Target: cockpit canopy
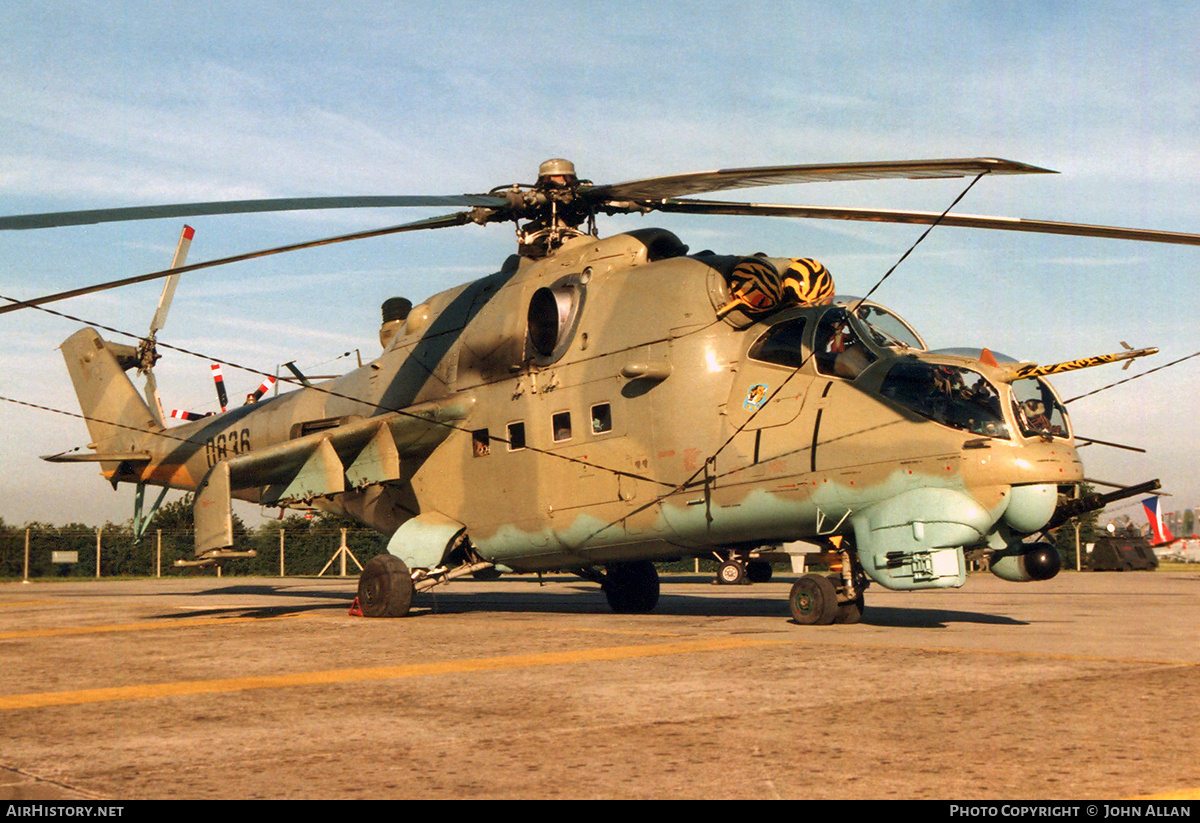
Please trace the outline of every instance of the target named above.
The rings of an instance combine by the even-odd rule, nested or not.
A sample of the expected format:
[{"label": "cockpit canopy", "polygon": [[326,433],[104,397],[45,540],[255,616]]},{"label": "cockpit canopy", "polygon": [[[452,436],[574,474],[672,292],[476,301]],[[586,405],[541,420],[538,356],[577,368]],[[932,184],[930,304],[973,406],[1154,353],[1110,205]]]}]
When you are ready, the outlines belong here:
[{"label": "cockpit canopy", "polygon": [[980,435],[1010,439],[1009,429],[1005,419],[998,389],[978,372],[959,366],[941,365],[918,361],[908,361],[895,364],[882,381],[880,393],[904,407],[943,425]]},{"label": "cockpit canopy", "polygon": [[[853,379],[879,357],[864,341],[869,340],[876,347],[881,349],[925,351],[925,343],[911,326],[885,307],[850,297],[839,297],[833,306],[821,309],[817,318],[812,350],[818,372]],[[750,347],[749,356],[756,360],[798,369],[804,362],[809,350],[805,348],[805,332],[815,313],[810,310],[771,325]]]},{"label": "cockpit canopy", "polygon": [[922,338],[903,320],[884,307],[849,297],[839,297],[831,307],[813,307],[787,316],[767,328],[750,347],[747,355],[754,360],[794,369],[803,368],[810,359],[817,373],[853,381],[881,358],[885,369],[878,390],[881,396],[921,416],[945,426],[981,436],[1012,439],[1015,432],[1024,437],[1065,438],[1071,436],[1066,411],[1047,382],[1034,376],[1009,383],[990,380],[982,371],[971,368],[965,354],[957,358],[965,364],[929,362],[921,357],[928,351]]},{"label": "cockpit canopy", "polygon": [[[902,361],[892,367],[882,381],[879,393],[912,411],[943,425],[984,436],[1011,439],[1010,423],[1006,422],[1002,398],[1006,393],[1005,384],[994,384],[977,371],[961,366],[914,361]],[[1065,409],[1046,381],[1036,377],[1014,381],[1010,388],[1012,415],[1023,437],[1069,438],[1070,432]]]},{"label": "cockpit canopy", "polygon": [[839,295],[834,302],[853,310],[855,316],[870,332],[871,337],[877,345],[897,349],[927,350],[925,342],[915,330],[905,321],[886,307],[856,297]]},{"label": "cockpit canopy", "polygon": [[1028,437],[1036,436],[1066,438],[1070,432],[1065,409],[1048,384],[1039,377],[1017,380],[1012,383],[1013,403],[1015,417],[1022,434]]}]

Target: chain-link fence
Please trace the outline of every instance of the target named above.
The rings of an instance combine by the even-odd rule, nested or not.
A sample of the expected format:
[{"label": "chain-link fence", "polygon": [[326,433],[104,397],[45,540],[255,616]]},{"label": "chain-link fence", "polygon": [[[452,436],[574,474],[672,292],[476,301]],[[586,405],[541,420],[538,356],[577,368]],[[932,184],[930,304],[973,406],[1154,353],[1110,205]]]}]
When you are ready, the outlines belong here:
[{"label": "chain-link fence", "polygon": [[[192,528],[154,528],[154,524],[137,540],[130,525],[109,524],[99,527],[76,524],[60,526],[32,522],[23,526],[6,526],[0,520],[0,579],[71,577],[157,576],[212,574],[212,570],[175,564],[195,560]],[[330,518],[308,519],[293,517],[252,530],[235,528],[234,552],[254,551],[256,556],[223,561],[221,571],[223,575],[296,576],[345,573],[356,576],[359,570],[355,560],[362,564],[386,550],[387,538],[363,526]],[[351,556],[339,555],[343,541]]]}]

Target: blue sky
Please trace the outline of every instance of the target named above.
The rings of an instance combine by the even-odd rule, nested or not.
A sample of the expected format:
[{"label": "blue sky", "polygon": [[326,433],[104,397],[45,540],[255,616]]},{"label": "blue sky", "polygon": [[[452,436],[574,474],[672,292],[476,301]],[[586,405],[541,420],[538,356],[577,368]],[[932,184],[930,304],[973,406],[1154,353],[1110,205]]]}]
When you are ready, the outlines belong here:
[{"label": "blue sky", "polygon": [[[232,198],[352,194],[455,194],[533,180],[538,162],[555,155],[573,158],[583,176],[602,183],[731,166],[988,155],[1049,167],[1061,175],[982,180],[958,211],[1200,232],[1200,56],[1200,9],[1190,3],[657,3],[439,3],[51,3],[16,0],[0,9],[0,214]],[[1042,363],[1119,350],[1121,341],[1164,350],[1124,372],[1113,366],[1060,377],[1055,384],[1068,397],[1200,350],[1195,294],[1198,248],[938,228],[875,296],[911,320],[935,347],[980,345]],[[378,304],[396,293],[416,299],[494,270],[514,246],[510,228],[470,226],[298,253],[185,277],[161,340],[269,371],[285,360],[336,370],[345,351],[377,352]],[[1200,502],[1193,406],[1200,380],[1200,359],[1071,405],[1077,432],[1149,448],[1145,456],[1092,447],[1083,450],[1089,476],[1128,484],[1158,475],[1176,496],[1168,508]],[[126,520],[132,509],[132,489],[110,490],[90,467],[51,466],[36,457],[87,443],[80,420],[0,403],[0,516],[8,523]],[[695,249],[819,258],[830,267],[842,292],[864,293],[921,233],[919,227],[658,215],[607,220],[601,230],[663,224]],[[176,220],[0,234],[0,294],[22,297],[164,268],[181,227]],[[440,211],[367,211],[197,218],[191,261],[410,220]],[[77,412],[57,345],[77,327],[67,321],[25,311],[0,318],[0,394]],[[779,187],[727,194],[729,199],[941,210],[960,192],[963,181],[899,182]],[[148,284],[62,304],[83,318],[140,333],[148,326],[160,287]],[[165,405],[204,408],[214,403],[206,361],[169,354],[157,370]],[[232,396],[253,389],[259,378],[225,369]]]}]

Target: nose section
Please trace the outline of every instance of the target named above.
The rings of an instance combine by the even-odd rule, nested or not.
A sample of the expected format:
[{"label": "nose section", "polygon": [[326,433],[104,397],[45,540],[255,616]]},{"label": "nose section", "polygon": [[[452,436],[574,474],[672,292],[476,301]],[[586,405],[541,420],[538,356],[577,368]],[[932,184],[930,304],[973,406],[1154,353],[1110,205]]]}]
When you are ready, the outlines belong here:
[{"label": "nose section", "polygon": [[1044,483],[1013,486],[1010,491],[1009,502],[1002,517],[1003,521],[1016,532],[1026,534],[1036,532],[1049,522],[1057,506],[1057,484]]}]

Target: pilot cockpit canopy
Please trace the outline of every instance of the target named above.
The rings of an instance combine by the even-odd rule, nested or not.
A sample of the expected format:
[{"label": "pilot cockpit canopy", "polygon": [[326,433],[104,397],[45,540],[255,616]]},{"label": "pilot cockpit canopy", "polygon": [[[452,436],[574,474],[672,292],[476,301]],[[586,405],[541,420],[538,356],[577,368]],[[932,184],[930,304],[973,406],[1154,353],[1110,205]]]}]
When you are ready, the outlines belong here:
[{"label": "pilot cockpit canopy", "polygon": [[849,295],[837,295],[833,302],[853,309],[855,317],[869,329],[871,339],[876,345],[897,349],[911,349],[924,351],[928,348],[920,335],[904,320],[889,309],[879,304]]}]

